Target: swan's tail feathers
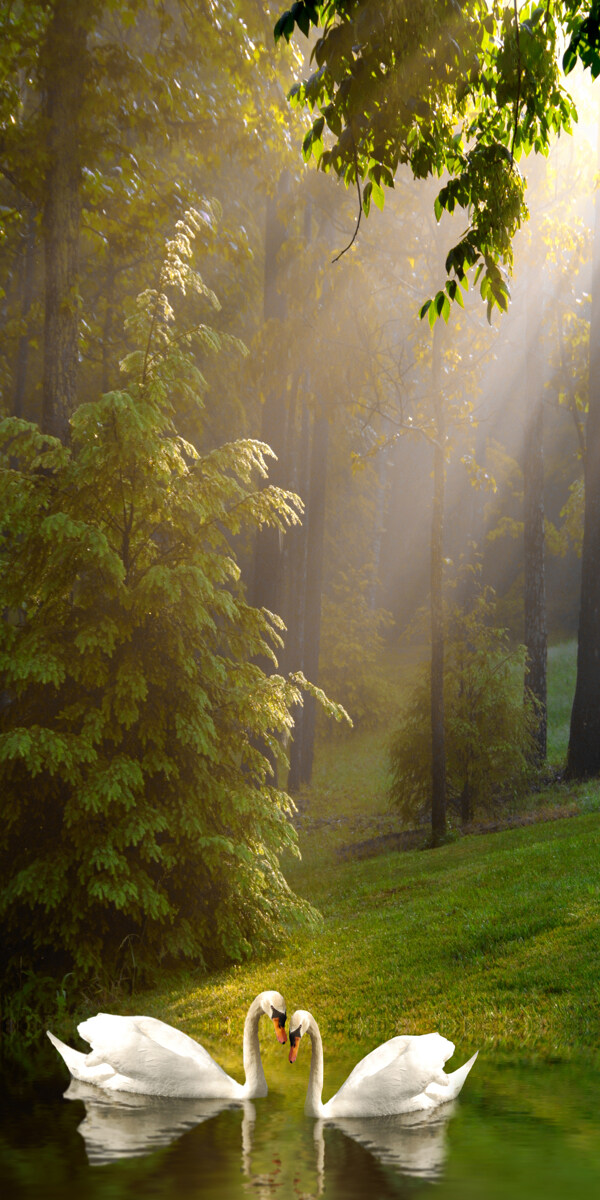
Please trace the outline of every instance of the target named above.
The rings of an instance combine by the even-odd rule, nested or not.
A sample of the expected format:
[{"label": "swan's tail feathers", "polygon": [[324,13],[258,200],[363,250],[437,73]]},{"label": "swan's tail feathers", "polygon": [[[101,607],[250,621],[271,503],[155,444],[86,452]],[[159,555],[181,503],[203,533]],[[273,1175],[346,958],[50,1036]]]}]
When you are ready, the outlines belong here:
[{"label": "swan's tail feathers", "polygon": [[478,1056],[478,1050],[468,1061],[455,1071],[448,1075],[447,1095],[447,1099],[451,1100],[458,1096],[467,1077]]},{"label": "swan's tail feathers", "polygon": [[81,1078],[81,1072],[85,1070],[85,1063],[86,1055],[77,1051],[64,1043],[48,1030],[47,1035],[49,1039],[63,1059],[74,1078]]},{"label": "swan's tail feathers", "polygon": [[452,1101],[458,1096],[469,1073],[478,1055],[477,1051],[465,1064],[445,1077],[445,1081],[433,1081],[427,1086],[423,1095],[433,1101],[435,1106]]},{"label": "swan's tail feathers", "polygon": [[48,1030],[47,1035],[54,1046],[63,1059],[73,1078],[85,1083],[101,1084],[116,1073],[106,1062],[97,1066],[90,1066],[88,1062],[88,1056],[65,1044]]}]

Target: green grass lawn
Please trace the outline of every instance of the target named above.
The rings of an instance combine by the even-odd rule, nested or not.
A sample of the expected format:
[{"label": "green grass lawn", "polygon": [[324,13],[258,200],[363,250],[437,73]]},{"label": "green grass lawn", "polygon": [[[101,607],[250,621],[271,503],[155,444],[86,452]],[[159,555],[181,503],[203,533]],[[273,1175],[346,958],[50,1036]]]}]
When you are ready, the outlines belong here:
[{"label": "green grass lawn", "polygon": [[[225,1069],[237,1070],[245,1011],[254,994],[267,987],[283,991],[290,1015],[295,1007],[312,1008],[329,1043],[344,1039],[360,1053],[397,1033],[438,1029],[468,1051],[489,1042],[515,1050],[525,1045],[551,1054],[556,1047],[597,1044],[599,1036],[600,876],[599,782],[577,788],[555,787],[531,797],[530,808],[574,811],[579,815],[492,833],[467,836],[438,849],[380,853],[361,859],[344,859],[339,850],[366,837],[392,829],[398,818],[386,808],[385,733],[355,733],[320,748],[313,784],[301,797],[299,832],[303,861],[286,864],[292,887],[318,907],[323,919],[316,927],[290,929],[272,956],[208,976],[192,971],[171,975],[161,987],[130,999],[124,1011],[147,1011],[178,1026],[212,1046]],[[550,656],[550,708],[552,754],[564,753],[573,670],[573,645],[555,647]],[[277,1053],[274,1041],[265,1034],[265,1056]]]},{"label": "green grass lawn", "polygon": [[598,964],[600,949],[600,814],[591,814],[490,835],[472,836],[440,849],[387,854],[357,862],[330,861],[319,869],[306,866],[294,879],[296,889],[315,903],[324,917],[318,928],[291,932],[286,945],[267,959],[231,969],[207,979],[192,973],[175,977],[161,989],[136,998],[134,1005],[173,1023],[219,1049],[219,1061],[232,1069],[237,1063],[245,1009],[255,993],[269,986],[283,991],[290,1012],[297,1006],[313,1010],[329,1043],[345,1041],[363,1052],[396,1033],[440,1030],[467,1051],[489,1042],[513,1049],[525,1046],[548,1053],[580,1044],[597,1044],[600,1033]]}]

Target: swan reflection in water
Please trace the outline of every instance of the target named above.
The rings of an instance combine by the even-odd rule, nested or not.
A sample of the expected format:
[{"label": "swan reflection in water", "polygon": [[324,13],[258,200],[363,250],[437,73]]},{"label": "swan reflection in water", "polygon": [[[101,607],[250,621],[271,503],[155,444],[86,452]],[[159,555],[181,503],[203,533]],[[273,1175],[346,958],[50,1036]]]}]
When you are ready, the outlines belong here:
[{"label": "swan reflection in water", "polygon": [[242,1109],[242,1170],[248,1171],[252,1142],[252,1130],[256,1117],[255,1108],[251,1101],[242,1101],[163,1098],[133,1093],[106,1092],[90,1084],[72,1080],[64,1095],[64,1099],[84,1101],[86,1115],[77,1130],[84,1140],[88,1161],[93,1165],[102,1165],[126,1158],[143,1156],[168,1145],[188,1131],[228,1109]]},{"label": "swan reflection in water", "polygon": [[[86,1115],[77,1129],[84,1141],[88,1160],[91,1165],[99,1166],[149,1154],[168,1145],[195,1127],[228,1109],[241,1110],[241,1170],[254,1195],[266,1184],[268,1195],[291,1184],[284,1170],[277,1179],[271,1174],[256,1174],[252,1167],[256,1110],[252,1101],[200,1100],[151,1097],[132,1093],[107,1093],[92,1085],[73,1080],[64,1095],[65,1099],[83,1101]],[[402,1175],[433,1181],[440,1179],[446,1156],[446,1134],[448,1122],[456,1107],[456,1102],[451,1102],[433,1111],[374,1118],[341,1118],[315,1121],[313,1131],[315,1178],[310,1192],[302,1191],[303,1197],[320,1197],[325,1189],[327,1129],[336,1131],[361,1146],[381,1165],[394,1168]]]},{"label": "swan reflection in water", "polygon": [[351,1118],[341,1118],[315,1121],[314,1135],[319,1177],[323,1178],[325,1171],[325,1154],[324,1127],[333,1128],[361,1145],[382,1165],[396,1168],[401,1174],[431,1181],[439,1180],[446,1160],[446,1135],[449,1119],[456,1110],[456,1102],[450,1102],[432,1111],[418,1112],[383,1117]]}]

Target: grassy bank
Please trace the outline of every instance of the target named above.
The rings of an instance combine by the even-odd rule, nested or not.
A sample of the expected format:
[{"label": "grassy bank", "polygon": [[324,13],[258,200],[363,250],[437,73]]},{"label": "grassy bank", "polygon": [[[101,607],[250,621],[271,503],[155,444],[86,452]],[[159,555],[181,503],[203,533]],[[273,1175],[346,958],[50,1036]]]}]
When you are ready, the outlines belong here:
[{"label": "grassy bank", "polygon": [[172,979],[164,989],[136,997],[136,1007],[161,1016],[218,1049],[220,1061],[236,1069],[245,1008],[255,993],[266,986],[281,989],[291,1010],[298,1006],[312,1008],[330,1045],[343,1039],[364,1051],[393,1034],[439,1029],[466,1049],[492,1042],[508,1048],[527,1046],[546,1052],[598,1041],[600,988],[598,980],[600,815],[591,814],[491,835],[469,837],[434,851],[386,854],[359,862],[333,863],[305,871],[294,884],[322,910],[323,924],[316,930],[295,934],[288,947],[264,962],[232,969],[206,981],[192,975]]},{"label": "grassy bank", "polygon": [[[321,749],[312,788],[302,795],[298,826],[303,859],[285,864],[293,890],[312,901],[324,918],[316,928],[290,931],[286,945],[269,958],[207,977],[193,971],[170,976],[161,988],[129,998],[89,995],[84,1012],[104,1007],[149,1012],[177,1025],[211,1046],[226,1069],[238,1070],[244,1014],[251,998],[266,986],[283,991],[290,1015],[295,1007],[312,1008],[329,1043],[344,1040],[363,1052],[396,1033],[440,1029],[467,1050],[491,1041],[510,1050],[524,1045],[550,1052],[555,1048],[598,1043],[600,987],[596,968],[600,946],[599,913],[600,887],[600,784],[595,782],[575,788],[560,784],[534,794],[523,804],[522,819],[578,814],[493,833],[467,836],[436,850],[387,851],[386,835],[398,826],[398,818],[388,810],[384,733],[360,734]],[[574,647],[553,650],[550,662],[551,750],[555,763],[565,747],[572,690]],[[360,858],[360,842],[379,837],[379,852]],[[275,1051],[267,1039],[266,1056]]]}]

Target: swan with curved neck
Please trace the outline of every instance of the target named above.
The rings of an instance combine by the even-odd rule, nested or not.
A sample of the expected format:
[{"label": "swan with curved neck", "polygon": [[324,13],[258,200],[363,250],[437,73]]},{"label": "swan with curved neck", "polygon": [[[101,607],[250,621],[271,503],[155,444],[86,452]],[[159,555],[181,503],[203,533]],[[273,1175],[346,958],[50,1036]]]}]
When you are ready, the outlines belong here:
[{"label": "swan with curved neck", "polygon": [[48,1036],[64,1060],[73,1078],[109,1091],[122,1091],[148,1095],[211,1099],[246,1100],[265,1096],[268,1090],[261,1059],[258,1031],[259,1021],[264,1014],[271,1018],[279,1043],[285,1043],[286,1008],[282,995],[274,991],[264,991],[257,996],[249,1007],[245,1022],[243,1040],[243,1062],[246,1079],[242,1085],[227,1074],[200,1043],[156,1018],[141,1016],[122,1016],[100,1013],[78,1025],[78,1033],[93,1047],[89,1054],[82,1053],[63,1043],[48,1030]]},{"label": "swan with curved neck", "polygon": [[289,1061],[293,1063],[297,1056],[300,1039],[308,1033],[312,1044],[312,1054],[305,1108],[306,1115],[321,1118],[383,1116],[430,1110],[456,1098],[477,1056],[477,1053],[459,1069],[447,1075],[442,1068],[454,1052],[454,1044],[437,1034],[397,1036],[382,1044],[360,1061],[336,1094],[326,1104],[322,1102],[323,1076],[323,1045],[318,1025],[311,1013],[305,1010],[297,1010],[290,1019],[289,1034],[290,1046]]}]

